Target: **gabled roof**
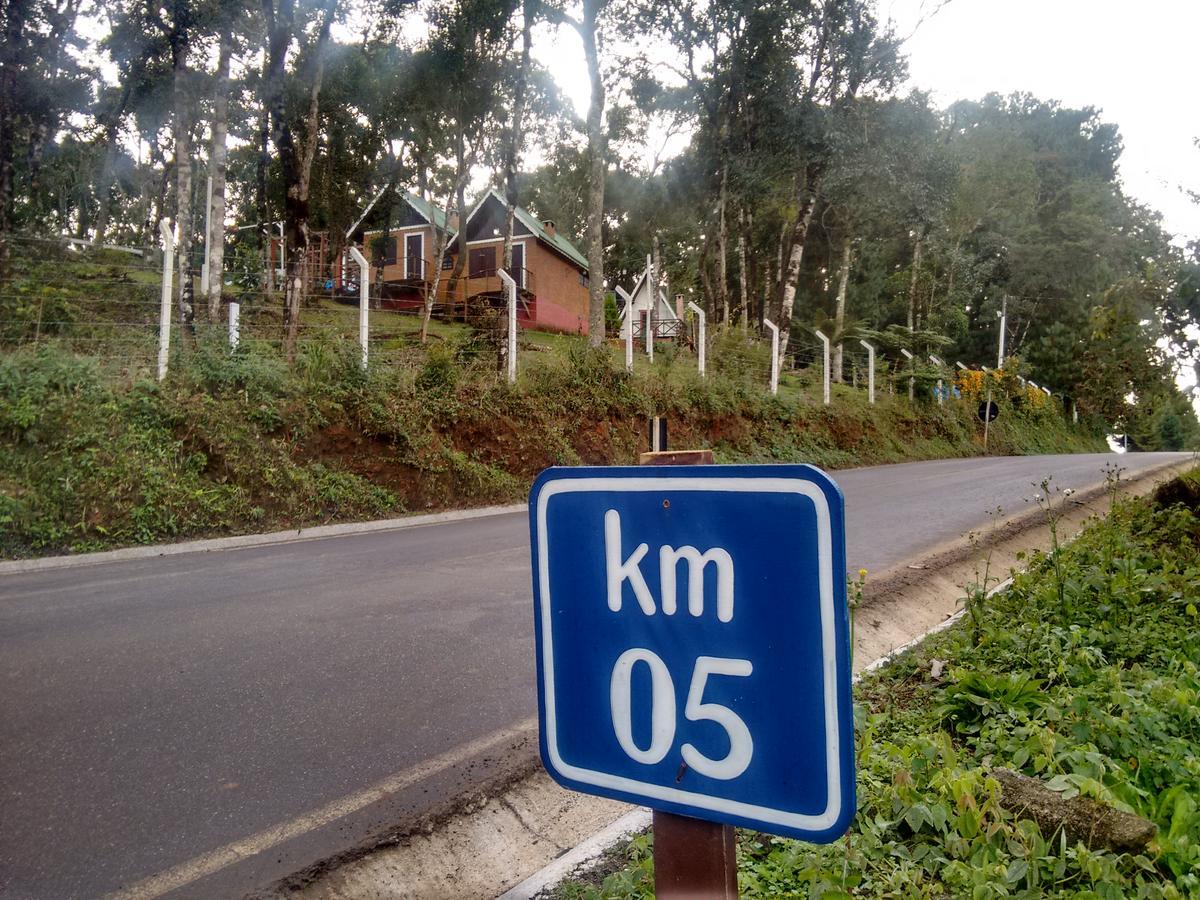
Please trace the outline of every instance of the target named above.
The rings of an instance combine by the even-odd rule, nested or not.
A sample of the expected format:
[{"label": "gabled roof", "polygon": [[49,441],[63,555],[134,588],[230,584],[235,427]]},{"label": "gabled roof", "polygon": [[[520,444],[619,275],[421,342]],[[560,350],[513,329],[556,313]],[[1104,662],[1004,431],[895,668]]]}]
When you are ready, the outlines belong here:
[{"label": "gabled roof", "polygon": [[[676,313],[660,287],[656,292],[657,296],[652,298],[654,302],[661,305],[671,319],[677,318]],[[643,270],[642,274],[635,283],[633,288],[629,293],[630,297],[636,299],[645,286],[648,271]]]},{"label": "gabled roof", "polygon": [[423,200],[418,196],[407,190],[403,190],[401,195],[409,205],[428,222],[441,229],[446,230],[452,235],[456,233],[455,229],[448,228],[445,211],[434,204]]},{"label": "gabled roof", "polygon": [[[587,272],[589,268],[587,258],[564,237],[557,233],[551,235],[539,220],[526,210],[518,206],[515,210],[515,216],[533,235],[570,260]],[[507,208],[507,200],[493,187],[476,205],[475,213],[482,209],[487,199],[493,198]]]},{"label": "gabled roof", "polygon": [[[447,232],[450,237],[456,236],[457,230],[447,226],[447,218],[444,210],[433,203],[422,200],[419,196],[407,190],[400,190],[400,195],[402,200],[420,217],[427,223]],[[364,235],[371,234],[371,235],[383,233],[384,229],[377,228],[364,231]],[[387,231],[392,231],[393,227],[389,227]]]}]

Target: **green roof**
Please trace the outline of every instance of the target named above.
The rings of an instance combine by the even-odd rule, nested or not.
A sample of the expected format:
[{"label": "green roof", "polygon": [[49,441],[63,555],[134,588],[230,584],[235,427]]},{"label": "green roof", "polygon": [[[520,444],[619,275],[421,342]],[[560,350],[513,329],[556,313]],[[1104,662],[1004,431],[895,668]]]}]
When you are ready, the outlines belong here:
[{"label": "green roof", "polygon": [[437,228],[449,231],[450,234],[454,234],[456,230],[447,228],[447,218],[445,212],[435,204],[422,200],[418,195],[404,189],[402,196],[416,212]]},{"label": "green roof", "polygon": [[[515,210],[515,216],[534,236],[543,241],[581,267],[586,272],[590,269],[586,258],[569,240],[557,233],[551,235],[537,219],[526,210],[518,206]],[[489,193],[507,207],[507,202],[494,187]]]}]

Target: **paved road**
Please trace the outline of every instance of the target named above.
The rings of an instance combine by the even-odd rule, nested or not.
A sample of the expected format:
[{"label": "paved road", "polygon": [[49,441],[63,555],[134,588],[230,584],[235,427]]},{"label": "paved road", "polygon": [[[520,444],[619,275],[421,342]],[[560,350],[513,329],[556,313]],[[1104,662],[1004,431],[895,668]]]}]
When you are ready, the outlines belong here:
[{"label": "paved road", "polygon": [[[0,895],[16,897],[91,897],[141,884],[144,897],[174,888],[179,896],[236,896],[414,816],[534,751],[520,736],[486,737],[535,713],[527,528],[523,513],[462,522],[213,553],[197,553],[0,577]],[[836,476],[847,497],[849,566],[878,572],[981,525],[996,506],[1018,513],[1034,482],[1050,474],[1061,487],[1095,485],[1111,454],[931,462],[845,471]],[[1186,456],[1138,453],[1119,460],[1132,472]]]}]

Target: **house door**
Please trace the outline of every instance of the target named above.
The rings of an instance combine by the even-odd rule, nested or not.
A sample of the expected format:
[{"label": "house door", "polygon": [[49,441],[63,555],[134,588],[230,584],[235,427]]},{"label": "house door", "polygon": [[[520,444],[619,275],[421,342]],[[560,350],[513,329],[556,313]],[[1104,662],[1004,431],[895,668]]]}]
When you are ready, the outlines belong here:
[{"label": "house door", "polygon": [[410,278],[424,278],[423,235],[419,233],[407,235],[405,240],[406,276]]},{"label": "house door", "polygon": [[525,271],[524,248],[524,244],[518,243],[512,244],[512,272],[510,273],[519,286],[523,288],[526,286]]},{"label": "house door", "polygon": [[468,256],[469,270],[469,277],[473,278],[494,277],[496,269],[496,247],[479,247],[470,249]]}]

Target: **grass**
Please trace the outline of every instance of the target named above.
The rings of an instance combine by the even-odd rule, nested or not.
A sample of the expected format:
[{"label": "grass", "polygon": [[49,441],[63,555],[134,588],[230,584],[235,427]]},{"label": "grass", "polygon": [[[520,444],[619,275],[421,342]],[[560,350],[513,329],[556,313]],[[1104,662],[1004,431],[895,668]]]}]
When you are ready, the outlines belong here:
[{"label": "grass", "polygon": [[[242,307],[242,344],[231,353],[223,324],[173,329],[168,379],[155,382],[157,290],[125,257],[105,253],[32,263],[24,257],[0,305],[0,555],[12,557],[293,527],[523,499],[533,477],[550,464],[635,464],[650,415],[667,415],[673,447],[711,447],[718,462],[809,462],[828,468],[980,453],[980,429],[970,403],[909,403],[903,391],[868,405],[865,391],[835,385],[833,406],[824,407],[812,372],[784,373],[778,397],[767,393],[768,351],[737,333],[713,332],[706,378],[700,378],[691,352],[661,343],[652,365],[640,352],[628,374],[620,341],[594,351],[579,337],[523,331],[517,384],[509,385],[497,374],[495,346],[464,324],[432,320],[428,345],[420,345],[418,316],[372,311],[370,367],[361,370],[356,308],[325,299],[305,309],[297,358],[289,364],[279,355],[280,311],[262,301]],[[990,436],[993,453],[1058,452],[1104,449],[1100,437],[1069,426],[1058,410],[1007,407]]]},{"label": "grass", "polygon": [[[859,683],[856,694],[859,812],[849,835],[831,845],[817,846],[757,833],[739,832],[739,882],[744,897],[989,898],[999,897],[1180,898],[1200,896],[1200,583],[1200,480],[1194,475],[1160,491],[1156,498],[1124,503],[1056,555],[1037,554],[1011,587],[980,609],[978,630],[960,623]],[[1159,835],[1143,853],[1116,854],[1048,833],[1002,807],[992,770],[1003,766],[1036,777],[1066,796],[1081,795],[1156,822]],[[619,851],[627,861],[599,882],[575,881],[560,886],[559,897],[649,897],[653,887],[653,839],[646,834]],[[949,661],[948,674],[936,680],[930,674],[933,660]]]}]

